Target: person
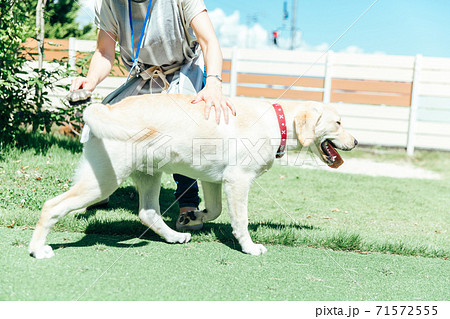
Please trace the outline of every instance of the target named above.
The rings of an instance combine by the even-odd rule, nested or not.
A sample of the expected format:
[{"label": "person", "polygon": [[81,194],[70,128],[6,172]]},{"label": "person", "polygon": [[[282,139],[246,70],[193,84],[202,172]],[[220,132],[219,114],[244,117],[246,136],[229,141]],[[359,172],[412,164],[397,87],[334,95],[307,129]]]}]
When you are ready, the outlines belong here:
[{"label": "person", "polygon": [[[108,76],[114,63],[116,42],[118,41],[121,59],[130,73],[129,78],[126,83],[106,97],[103,103],[113,104],[128,96],[152,93],[175,93],[196,95],[192,103],[205,102],[204,114],[207,121],[213,107],[215,111],[215,119],[218,124],[222,115],[227,124],[229,119],[229,113],[237,115],[229,99],[223,95],[221,74],[222,70],[222,53],[203,0],[96,0],[95,11],[95,23],[98,29],[97,38],[97,47],[93,55],[86,77],[76,77],[71,83],[71,92],[82,89],[92,91]],[[175,195],[182,213],[198,209],[199,201],[197,181],[175,173],[173,177],[177,185]],[[177,222],[177,229],[198,229],[202,226],[184,226]],[[194,125],[187,120],[186,125]]]}]

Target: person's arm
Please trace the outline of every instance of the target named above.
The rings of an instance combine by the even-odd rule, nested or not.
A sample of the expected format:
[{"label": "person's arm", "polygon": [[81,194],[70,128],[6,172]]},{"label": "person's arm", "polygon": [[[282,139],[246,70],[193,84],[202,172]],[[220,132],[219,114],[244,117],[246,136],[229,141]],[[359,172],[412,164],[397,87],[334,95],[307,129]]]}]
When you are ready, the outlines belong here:
[{"label": "person's arm", "polygon": [[79,89],[84,89],[93,91],[97,85],[107,77],[111,70],[115,59],[115,53],[116,37],[113,33],[102,30],[99,29],[97,39],[97,47],[91,60],[88,73],[86,77],[78,77],[73,80],[70,91],[75,91]]},{"label": "person's arm", "polygon": [[[222,54],[217,37],[216,36],[212,24],[206,11],[203,11],[192,19],[191,24],[202,50],[205,62],[207,75],[217,75],[221,77],[222,69]],[[233,115],[237,114],[229,99],[222,94],[222,83],[217,77],[207,77],[205,86],[198,94],[193,103],[197,103],[201,101],[205,101],[205,118],[208,119],[210,113],[211,107],[215,107],[216,121],[218,124],[220,121],[221,110],[223,112],[226,124],[229,120],[228,109],[231,109]]]}]

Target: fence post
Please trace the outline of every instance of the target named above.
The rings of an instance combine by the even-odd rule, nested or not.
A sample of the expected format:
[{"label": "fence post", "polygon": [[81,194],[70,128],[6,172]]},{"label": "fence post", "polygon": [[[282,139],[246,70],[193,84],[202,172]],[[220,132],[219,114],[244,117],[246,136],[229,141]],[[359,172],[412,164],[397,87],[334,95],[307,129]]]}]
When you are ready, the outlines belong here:
[{"label": "fence post", "polygon": [[76,66],[75,67],[76,61],[76,38],[72,37],[70,37],[69,40],[68,59],[69,69],[74,70],[75,70]]},{"label": "fence post", "polygon": [[238,55],[238,49],[237,47],[233,47],[232,54],[231,62],[230,79],[230,97],[236,97],[237,85],[237,66],[239,58]]},{"label": "fence post", "polygon": [[330,103],[331,91],[332,70],[333,60],[333,50],[332,52],[331,50],[327,52],[326,64],[325,71],[324,88],[323,99],[323,103]]},{"label": "fence post", "polygon": [[417,118],[418,100],[419,94],[420,76],[422,57],[419,53],[415,58],[413,78],[411,97],[411,103],[410,110],[408,127],[407,148],[407,153],[410,157],[414,154],[415,142],[415,129]]}]

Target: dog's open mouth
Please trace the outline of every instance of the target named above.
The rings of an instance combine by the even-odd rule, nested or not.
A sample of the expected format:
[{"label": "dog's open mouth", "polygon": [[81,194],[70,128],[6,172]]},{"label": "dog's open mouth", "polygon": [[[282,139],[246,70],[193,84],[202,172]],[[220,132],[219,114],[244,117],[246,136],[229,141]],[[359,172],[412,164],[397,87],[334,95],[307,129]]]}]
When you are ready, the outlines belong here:
[{"label": "dog's open mouth", "polygon": [[321,143],[321,150],[323,154],[322,155],[325,160],[325,161],[329,167],[333,168],[337,168],[342,165],[344,161],[336,150],[334,145],[329,141],[327,140]]}]

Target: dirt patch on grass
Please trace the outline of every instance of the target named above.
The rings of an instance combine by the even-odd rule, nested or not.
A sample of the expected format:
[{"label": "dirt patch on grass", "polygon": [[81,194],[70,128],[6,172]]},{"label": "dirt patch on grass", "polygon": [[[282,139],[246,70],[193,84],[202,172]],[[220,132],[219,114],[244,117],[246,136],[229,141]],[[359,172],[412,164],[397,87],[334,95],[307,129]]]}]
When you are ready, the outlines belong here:
[{"label": "dirt patch on grass", "polygon": [[409,163],[393,162],[381,162],[368,159],[355,158],[345,159],[343,165],[337,169],[330,168],[318,159],[306,158],[303,157],[303,162],[301,157],[294,153],[295,154],[288,154],[288,165],[293,166],[298,166],[309,169],[319,169],[332,172],[356,174],[372,176],[383,176],[397,178],[434,179],[432,180],[442,179],[441,175],[435,172],[415,166]]}]

